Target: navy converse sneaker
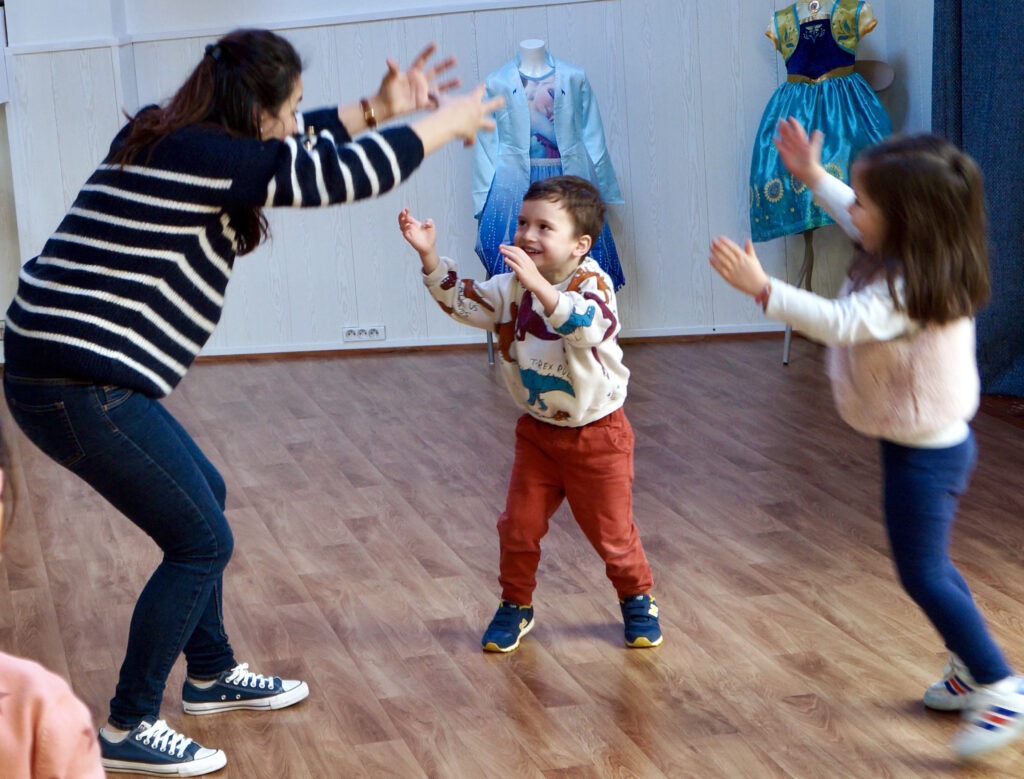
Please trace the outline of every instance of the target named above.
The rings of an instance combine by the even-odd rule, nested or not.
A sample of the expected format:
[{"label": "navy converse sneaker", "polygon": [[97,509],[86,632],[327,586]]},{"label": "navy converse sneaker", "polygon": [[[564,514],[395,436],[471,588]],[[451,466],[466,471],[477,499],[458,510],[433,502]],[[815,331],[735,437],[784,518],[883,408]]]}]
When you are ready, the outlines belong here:
[{"label": "navy converse sneaker", "polygon": [[186,679],[183,686],[182,697],[184,711],[189,714],[200,715],[238,709],[278,709],[293,705],[308,697],[309,689],[306,683],[298,680],[284,680],[277,677],[267,677],[249,671],[247,662],[225,671],[208,687],[200,687]]},{"label": "navy converse sneaker", "polygon": [[524,606],[508,601],[502,600],[491,622],[483,635],[481,642],[484,651],[508,653],[519,647],[520,639],[528,633],[534,626],[534,611],[532,605]]},{"label": "navy converse sneaker", "polygon": [[636,594],[619,601],[624,623],[625,641],[627,646],[631,648],[644,648],[655,647],[661,644],[663,640],[659,622],[659,610],[655,600],[650,594]]},{"label": "navy converse sneaker", "polygon": [[102,766],[109,773],[133,773],[164,776],[200,776],[216,771],[225,766],[227,761],[224,751],[205,748],[168,727],[163,720],[145,719],[118,742],[109,740],[109,733],[102,727],[99,736]]}]

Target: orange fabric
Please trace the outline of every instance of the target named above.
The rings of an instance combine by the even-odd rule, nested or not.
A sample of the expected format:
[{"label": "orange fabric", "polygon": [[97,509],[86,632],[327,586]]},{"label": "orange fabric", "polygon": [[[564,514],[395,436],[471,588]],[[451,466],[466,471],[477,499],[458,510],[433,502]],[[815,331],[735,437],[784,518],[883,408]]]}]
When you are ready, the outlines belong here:
[{"label": "orange fabric", "polygon": [[651,591],[652,576],[632,515],[633,451],[634,435],[622,408],[583,427],[557,427],[524,414],[517,423],[515,455],[505,511],[498,520],[502,598],[522,605],[531,604],[540,556],[540,541],[547,532],[549,519],[566,498],[578,525],[604,561],[607,575],[620,598]]}]

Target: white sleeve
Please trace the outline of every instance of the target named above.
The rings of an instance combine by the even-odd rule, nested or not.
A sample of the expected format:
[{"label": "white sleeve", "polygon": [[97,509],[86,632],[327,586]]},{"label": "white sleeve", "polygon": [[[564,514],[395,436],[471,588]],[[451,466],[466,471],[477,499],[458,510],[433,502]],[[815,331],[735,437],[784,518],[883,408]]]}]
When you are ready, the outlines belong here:
[{"label": "white sleeve", "polygon": [[829,174],[820,179],[811,189],[815,198],[850,238],[856,241],[860,241],[860,233],[853,224],[848,211],[849,206],[856,200],[853,189],[841,180]]},{"label": "white sleeve", "polygon": [[457,264],[454,260],[442,256],[435,270],[429,274],[421,274],[424,284],[441,309],[454,320],[473,327],[491,330],[499,320],[504,310],[504,292],[510,285],[511,273],[499,274],[479,283],[473,279],[459,277]]},{"label": "white sleeve", "polygon": [[[885,341],[899,337],[913,330],[914,326],[904,310],[898,310],[884,279],[837,299],[829,299],[773,278],[771,282],[771,290],[765,312],[770,317],[789,324],[807,336],[826,345],[847,345],[872,341]],[[902,294],[902,284],[897,282],[897,294]]]}]

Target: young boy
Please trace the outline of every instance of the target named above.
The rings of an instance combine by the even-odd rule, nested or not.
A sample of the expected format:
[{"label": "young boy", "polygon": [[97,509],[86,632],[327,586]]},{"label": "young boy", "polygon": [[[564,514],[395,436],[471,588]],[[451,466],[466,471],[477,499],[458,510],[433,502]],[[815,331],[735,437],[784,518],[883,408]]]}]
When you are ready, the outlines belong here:
[{"label": "young boy", "polygon": [[587,254],[604,223],[604,207],[598,190],[581,177],[558,176],[533,183],[524,197],[513,245],[499,249],[511,270],[482,282],[458,278],[456,263],[437,254],[434,221],[420,222],[405,209],[398,217],[402,234],[420,255],[425,284],[442,309],[458,322],[495,331],[503,376],[515,402],[526,412],[517,422],[515,455],[504,514],[499,519],[501,602],[481,641],[485,651],[512,652],[534,625],[533,595],[542,539],[554,510],[567,498],[576,521],[604,561],[607,574],[618,593],[628,647],[657,647],[662,641],[657,605],[650,593],[653,578],[632,518],[633,432],[623,410],[628,376],[616,337],[620,329],[611,280]]}]

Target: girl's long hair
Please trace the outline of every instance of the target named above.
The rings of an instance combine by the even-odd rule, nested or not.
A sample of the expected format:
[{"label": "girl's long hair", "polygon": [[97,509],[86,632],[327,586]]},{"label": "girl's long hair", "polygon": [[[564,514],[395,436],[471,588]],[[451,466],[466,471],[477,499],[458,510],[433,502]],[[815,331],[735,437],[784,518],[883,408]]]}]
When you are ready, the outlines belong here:
[{"label": "girl's long hair", "polygon": [[926,134],[890,139],[863,152],[855,162],[855,174],[868,197],[877,204],[885,219],[884,238],[878,252],[858,251],[848,275],[857,289],[884,274],[895,299],[895,280],[903,277],[906,312],[910,318],[921,322],[942,324],[964,316],[973,316],[989,297],[990,279],[987,255],[986,224],[982,176],[976,162],[950,142],[935,135]]},{"label": "girl's long hair", "polygon": [[[228,34],[207,48],[202,60],[166,105],[141,112],[132,122],[124,143],[113,155],[113,162],[123,165],[131,164],[143,150],[152,151],[153,146],[175,130],[191,125],[203,125],[220,128],[232,136],[260,139],[260,115],[263,109],[276,113],[291,94],[302,71],[301,60],[294,48],[285,38],[267,30],[239,29]],[[253,250],[268,234],[267,222],[259,206],[228,213],[238,237],[238,254],[245,254]]]}]

